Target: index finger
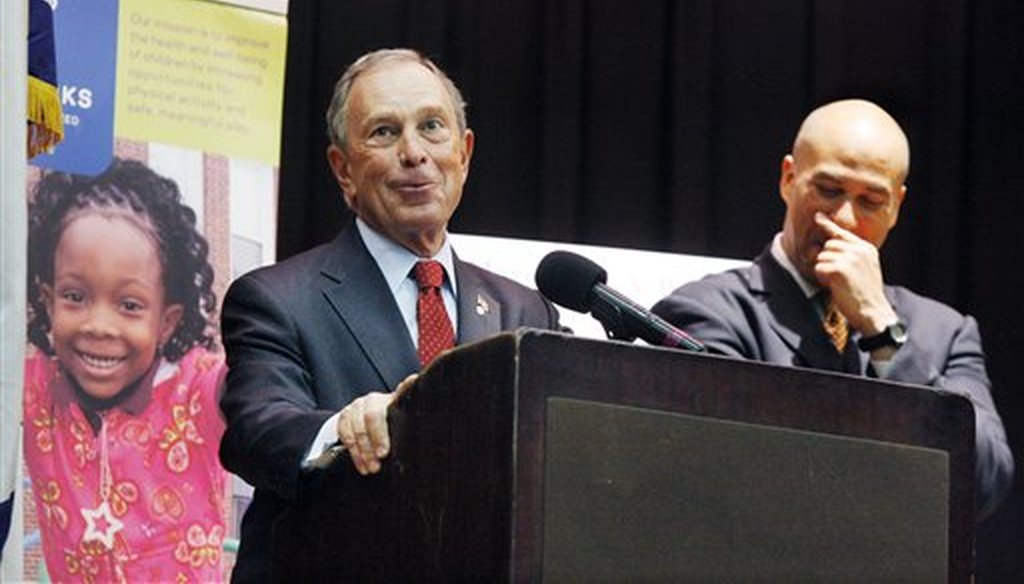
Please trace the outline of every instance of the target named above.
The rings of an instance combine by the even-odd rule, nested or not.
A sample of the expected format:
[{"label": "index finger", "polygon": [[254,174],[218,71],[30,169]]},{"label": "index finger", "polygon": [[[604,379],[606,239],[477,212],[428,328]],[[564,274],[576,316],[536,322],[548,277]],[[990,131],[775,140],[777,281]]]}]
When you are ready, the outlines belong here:
[{"label": "index finger", "polygon": [[413,373],[404,378],[396,387],[392,395],[393,395],[392,404],[402,397],[413,386],[419,377],[419,373]]},{"label": "index finger", "polygon": [[365,426],[370,444],[366,450],[378,458],[382,458],[386,456],[390,450],[390,438],[388,430],[387,417],[387,403],[382,401],[377,401],[373,407],[367,408],[364,418]]},{"label": "index finger", "polygon": [[842,240],[851,241],[858,239],[856,235],[837,224],[824,213],[817,211],[814,217],[816,224],[824,230],[829,238],[842,239]]}]

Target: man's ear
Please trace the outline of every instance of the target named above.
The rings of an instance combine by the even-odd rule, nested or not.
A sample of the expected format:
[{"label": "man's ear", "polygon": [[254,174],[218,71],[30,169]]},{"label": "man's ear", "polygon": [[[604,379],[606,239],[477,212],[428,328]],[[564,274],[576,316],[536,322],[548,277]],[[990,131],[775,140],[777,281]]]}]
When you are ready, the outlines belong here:
[{"label": "man's ear", "polygon": [[896,199],[894,203],[894,208],[891,217],[889,227],[890,229],[896,225],[901,207],[906,195],[907,189],[906,184],[902,185],[897,193]]},{"label": "man's ear", "polygon": [[338,146],[331,144],[326,151],[328,162],[335,180],[341,189],[347,206],[355,211],[355,191],[347,156]]},{"label": "man's ear", "polygon": [[792,154],[786,154],[781,161],[779,183],[779,192],[782,199],[788,204],[789,191],[795,179],[795,162]]},{"label": "man's ear", "polygon": [[465,175],[468,175],[471,160],[475,143],[475,136],[472,130],[467,128],[463,136],[463,144],[461,164]]}]

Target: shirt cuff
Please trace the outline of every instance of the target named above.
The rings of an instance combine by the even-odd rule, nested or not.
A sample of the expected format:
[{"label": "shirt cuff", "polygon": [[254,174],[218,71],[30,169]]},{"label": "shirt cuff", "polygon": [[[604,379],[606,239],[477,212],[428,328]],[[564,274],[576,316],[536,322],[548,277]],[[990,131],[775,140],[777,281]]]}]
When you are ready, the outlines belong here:
[{"label": "shirt cuff", "polygon": [[892,360],[876,360],[872,359],[870,363],[878,379],[886,379],[892,365]]},{"label": "shirt cuff", "polygon": [[310,447],[302,464],[302,469],[326,468],[345,450],[340,443],[337,432],[337,426],[340,415],[340,411],[333,415],[324,422]]}]

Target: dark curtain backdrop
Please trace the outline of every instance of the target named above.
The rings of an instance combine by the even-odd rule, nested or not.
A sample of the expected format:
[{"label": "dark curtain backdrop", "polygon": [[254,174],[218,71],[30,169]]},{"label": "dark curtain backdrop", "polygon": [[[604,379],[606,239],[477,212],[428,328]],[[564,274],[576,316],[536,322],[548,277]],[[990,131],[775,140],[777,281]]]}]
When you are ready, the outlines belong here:
[{"label": "dark curtain backdrop", "polygon": [[[899,119],[911,138],[912,160],[908,195],[899,224],[884,248],[886,277],[975,315],[981,323],[998,405],[1003,414],[1020,467],[1024,467],[1024,400],[1018,386],[1019,331],[1024,329],[1024,302],[1018,299],[1024,255],[1021,224],[1024,181],[1024,4],[1015,0],[771,0],[638,0],[630,2],[588,2],[580,0],[304,0],[291,3],[279,217],[279,256],[284,257],[331,238],[348,214],[326,167],[323,116],[335,79],[349,62],[367,50],[392,46],[414,46],[434,58],[464,90],[477,143],[469,185],[452,227],[458,231],[747,258],[757,254],[781,224],[784,209],[777,193],[778,168],[802,117],[813,107],[836,97],[863,96],[879,102]],[[1018,479],[1014,495],[998,514],[978,527],[978,582],[1020,581],[1024,571],[1024,482]]]}]

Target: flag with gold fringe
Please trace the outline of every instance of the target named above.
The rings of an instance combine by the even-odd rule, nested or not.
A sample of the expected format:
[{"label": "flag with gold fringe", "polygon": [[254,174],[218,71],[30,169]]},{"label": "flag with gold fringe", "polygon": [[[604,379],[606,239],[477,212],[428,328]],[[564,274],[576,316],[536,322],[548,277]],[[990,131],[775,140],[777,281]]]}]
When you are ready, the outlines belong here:
[{"label": "flag with gold fringe", "polygon": [[28,73],[27,119],[28,123],[27,151],[29,160],[41,152],[50,152],[63,139],[63,116],[57,76],[57,68],[55,54],[53,10],[56,8],[57,0],[29,0]]}]

